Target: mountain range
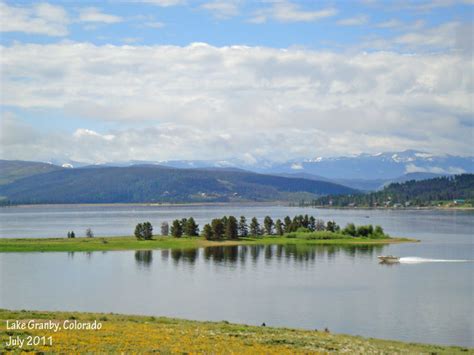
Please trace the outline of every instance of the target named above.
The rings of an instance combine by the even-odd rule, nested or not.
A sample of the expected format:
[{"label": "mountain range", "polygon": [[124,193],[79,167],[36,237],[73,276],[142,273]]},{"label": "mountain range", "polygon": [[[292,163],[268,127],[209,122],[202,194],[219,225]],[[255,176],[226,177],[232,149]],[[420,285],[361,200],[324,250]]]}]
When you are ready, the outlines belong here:
[{"label": "mountain range", "polygon": [[[414,150],[408,150],[401,152],[389,152],[374,154],[361,154],[353,156],[333,157],[328,158],[322,157],[317,157],[310,159],[296,159],[281,163],[277,163],[266,160],[261,160],[251,163],[236,159],[222,160],[177,160],[155,161],[136,161],[112,162],[96,165],[100,166],[114,166],[125,167],[140,164],[150,164],[178,168],[192,169],[201,168],[236,168],[259,173],[289,177],[295,177],[321,181],[330,181],[363,191],[371,191],[380,189],[392,182],[401,182],[414,179],[419,180],[449,175],[468,173],[474,173],[474,157],[466,157],[447,155],[436,155]],[[68,167],[83,167],[89,164],[71,161],[52,161],[56,164]]]},{"label": "mountain range", "polygon": [[[0,195],[4,203],[23,204],[58,203],[143,203],[182,202],[282,201],[308,199],[324,195],[353,194],[356,190],[332,182],[276,176],[243,171],[234,168],[180,169],[157,165],[144,164],[125,167],[93,166],[71,169],[44,163],[13,161],[0,161],[1,180],[5,182],[0,187]],[[7,176],[2,176],[5,171]]]}]

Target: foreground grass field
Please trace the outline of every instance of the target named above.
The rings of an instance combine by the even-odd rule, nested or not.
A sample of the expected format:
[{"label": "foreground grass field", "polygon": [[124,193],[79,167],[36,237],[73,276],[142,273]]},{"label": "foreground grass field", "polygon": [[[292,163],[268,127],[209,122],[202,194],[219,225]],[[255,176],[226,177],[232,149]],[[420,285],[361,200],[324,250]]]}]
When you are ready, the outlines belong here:
[{"label": "foreground grass field", "polygon": [[181,238],[161,237],[156,237],[152,240],[138,240],[134,237],[118,237],[72,238],[50,238],[0,239],[0,252],[50,252],[55,251],[60,252],[86,251],[142,250],[163,249],[180,249],[206,247],[210,246],[251,245],[260,245],[273,244],[278,245],[295,244],[318,245],[350,245],[365,244],[369,245],[408,242],[416,242],[417,240],[405,238],[387,238],[381,239],[359,238],[348,238],[345,235],[340,238],[326,239],[309,239],[303,235],[291,238],[287,237],[271,236],[266,236],[255,238],[242,238],[237,240],[215,241],[209,241],[199,237],[185,237]]},{"label": "foreground grass field", "polygon": [[[233,324],[226,322],[202,322],[163,318],[109,314],[80,313],[70,312],[45,312],[0,310],[0,352],[11,351],[19,351],[18,347],[6,345],[11,337],[25,339],[29,336],[52,337],[52,345],[23,346],[22,351],[53,352],[75,353],[80,352],[149,352],[153,351],[161,353],[209,353],[298,354],[334,352],[356,354],[377,354],[398,353],[421,354],[474,354],[473,349],[417,344],[383,340],[362,338],[357,336],[337,335],[322,331],[250,326]],[[65,320],[72,322],[98,322],[102,324],[101,330],[60,330],[56,332],[45,330],[6,330],[6,321],[19,320],[27,322],[33,319],[37,325],[51,320],[63,326]]]}]

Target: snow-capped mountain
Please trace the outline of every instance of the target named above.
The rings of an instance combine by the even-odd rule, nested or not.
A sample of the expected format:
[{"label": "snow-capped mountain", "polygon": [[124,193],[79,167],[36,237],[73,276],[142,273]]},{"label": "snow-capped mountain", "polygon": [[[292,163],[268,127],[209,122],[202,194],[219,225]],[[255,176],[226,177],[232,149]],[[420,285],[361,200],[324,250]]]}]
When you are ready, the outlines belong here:
[{"label": "snow-capped mountain", "polygon": [[461,157],[448,155],[438,156],[424,152],[411,150],[400,152],[390,152],[375,154],[362,154],[350,157],[338,157],[328,158],[318,157],[297,162],[291,162],[275,165],[264,171],[270,173],[303,173],[318,175],[333,179],[390,179],[399,177],[405,174],[414,173],[428,173],[446,175],[453,174],[470,173],[474,173],[474,157]]},{"label": "snow-capped mountain", "polygon": [[467,173],[474,173],[474,157],[463,157],[447,155],[436,155],[425,152],[410,150],[400,152],[389,152],[374,154],[362,154],[353,156],[331,157],[316,157],[309,159],[296,159],[282,163],[277,163],[266,160],[258,160],[251,163],[238,159],[216,160],[177,160],[143,161],[136,160],[123,162],[114,162],[95,164],[89,164],[69,161],[55,162],[56,164],[75,168],[87,165],[91,167],[112,166],[124,167],[135,165],[159,165],[169,167],[191,169],[201,169],[205,168],[228,169],[234,168],[269,174],[277,174],[316,175],[319,179],[342,180],[354,179],[361,180],[390,180],[397,179],[407,174],[422,173],[431,176]]}]

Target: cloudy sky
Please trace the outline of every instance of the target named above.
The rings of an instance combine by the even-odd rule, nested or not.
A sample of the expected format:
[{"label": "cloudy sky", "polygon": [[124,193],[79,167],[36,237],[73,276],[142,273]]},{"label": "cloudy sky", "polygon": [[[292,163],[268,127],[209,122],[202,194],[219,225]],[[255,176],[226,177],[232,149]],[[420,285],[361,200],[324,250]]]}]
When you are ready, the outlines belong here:
[{"label": "cloudy sky", "polygon": [[50,2],[0,1],[0,158],[48,161],[53,159],[95,162],[135,160],[218,159],[234,158],[256,164],[262,159],[279,161],[303,157],[348,155],[414,149],[441,154],[474,155],[473,90],[473,33],[474,1],[449,0],[385,1],[362,0],[340,1],[277,1],[111,0]]}]

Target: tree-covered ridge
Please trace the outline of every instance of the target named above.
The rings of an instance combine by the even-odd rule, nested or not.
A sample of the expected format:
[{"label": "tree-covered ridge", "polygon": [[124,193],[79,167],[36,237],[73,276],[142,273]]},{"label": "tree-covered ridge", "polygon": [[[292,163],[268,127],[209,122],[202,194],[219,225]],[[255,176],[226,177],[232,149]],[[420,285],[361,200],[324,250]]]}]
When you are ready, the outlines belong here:
[{"label": "tree-covered ridge", "polygon": [[12,203],[36,204],[45,203],[150,203],[173,202],[208,202],[297,200],[304,196],[311,198],[327,194],[355,193],[353,189],[330,182],[288,178],[240,171],[193,169],[180,169],[157,166],[133,166],[131,167],[110,167],[67,169],[26,177],[0,187],[0,196]]},{"label": "tree-covered ridge", "polygon": [[36,162],[23,161],[11,160],[0,160],[0,185],[8,184],[16,180],[30,176],[46,173],[64,169],[56,165],[46,163]]},{"label": "tree-covered ridge", "polygon": [[390,207],[413,206],[429,206],[436,205],[443,201],[447,202],[454,205],[469,205],[474,206],[474,174],[463,174],[459,175],[442,177],[419,181],[409,181],[402,183],[393,183],[385,187],[382,191],[366,194],[353,194],[337,196],[332,195],[321,197],[313,202],[315,205],[332,206]]}]

